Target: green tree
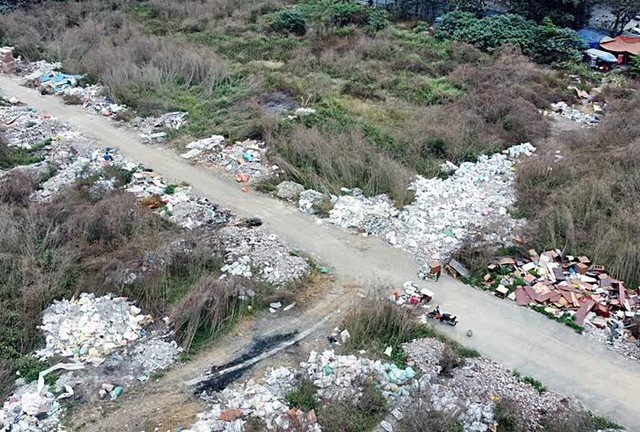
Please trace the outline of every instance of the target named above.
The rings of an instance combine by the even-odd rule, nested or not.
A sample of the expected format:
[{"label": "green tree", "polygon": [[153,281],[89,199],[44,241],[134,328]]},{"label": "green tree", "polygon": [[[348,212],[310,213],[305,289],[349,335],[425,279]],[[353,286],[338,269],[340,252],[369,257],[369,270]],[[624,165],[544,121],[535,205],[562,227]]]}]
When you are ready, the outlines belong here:
[{"label": "green tree", "polygon": [[473,14],[478,17],[482,17],[486,4],[484,0],[450,0],[448,4],[447,11],[453,11],[468,12]]},{"label": "green tree", "polygon": [[640,12],[640,0],[606,0],[604,5],[609,6],[612,17],[613,18],[603,23],[609,30],[613,36],[620,35],[624,30],[624,28],[635,15]]},{"label": "green tree", "polygon": [[444,7],[442,0],[397,0],[395,6],[396,13],[402,18],[419,18],[426,21],[433,22],[439,11],[441,11]]},{"label": "green tree", "polygon": [[553,22],[562,27],[579,28],[585,25],[589,19],[594,0],[511,0],[510,5],[510,12],[522,15],[539,23],[547,17],[551,18]]},{"label": "green tree", "polygon": [[444,15],[436,33],[437,37],[457,40],[472,44],[485,51],[491,51],[500,46],[508,44],[518,46],[523,53],[542,63],[557,63],[574,61],[579,59],[584,46],[576,32],[570,29],[555,26],[551,20],[547,18],[540,25],[519,15],[509,14],[487,17],[479,19],[470,13],[458,12],[454,12]]}]

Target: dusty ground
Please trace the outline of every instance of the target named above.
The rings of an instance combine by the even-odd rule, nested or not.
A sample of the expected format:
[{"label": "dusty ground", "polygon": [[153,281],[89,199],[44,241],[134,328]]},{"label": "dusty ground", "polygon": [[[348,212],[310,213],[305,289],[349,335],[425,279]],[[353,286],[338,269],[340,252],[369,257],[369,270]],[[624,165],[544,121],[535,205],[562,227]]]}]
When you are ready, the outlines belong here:
[{"label": "dusty ground", "polygon": [[[540,380],[549,388],[567,395],[575,395],[597,414],[609,417],[632,430],[640,430],[640,418],[636,415],[640,401],[640,366],[618,355],[535,312],[467,286],[451,278],[443,277],[432,289],[443,309],[457,314],[461,318],[459,327],[445,329],[452,337],[477,350],[483,355]],[[398,288],[406,280],[416,280],[417,268],[403,252],[383,244],[379,239],[357,236],[323,224],[284,203],[254,192],[245,193],[231,180],[210,169],[192,166],[160,149],[142,145],[133,133],[116,127],[106,119],[92,115],[78,107],[64,106],[59,98],[42,96],[32,90],[22,87],[10,77],[0,77],[0,87],[7,96],[15,96],[28,105],[63,119],[105,146],[117,146],[122,154],[153,168],[171,181],[184,181],[192,185],[197,192],[242,215],[262,218],[269,229],[277,234],[292,247],[308,254],[317,261],[329,264],[340,285],[370,286],[382,282]],[[114,425],[130,424],[124,430],[135,430],[130,423],[139,418],[171,417],[171,412],[195,409],[192,405],[181,405],[179,394],[183,391],[182,382],[196,376],[216,362],[232,357],[241,339],[237,337],[220,343],[187,365],[168,373],[157,382],[144,388],[140,404],[132,402],[134,395],[121,399],[121,409],[86,426],[85,430],[123,430]],[[294,325],[301,329],[311,327],[326,310],[348,306],[349,295],[332,294],[295,320],[278,324],[281,320],[268,323],[269,332]],[[261,332],[266,330],[257,322],[251,326]],[[466,338],[465,331],[473,328],[473,338]]]}]

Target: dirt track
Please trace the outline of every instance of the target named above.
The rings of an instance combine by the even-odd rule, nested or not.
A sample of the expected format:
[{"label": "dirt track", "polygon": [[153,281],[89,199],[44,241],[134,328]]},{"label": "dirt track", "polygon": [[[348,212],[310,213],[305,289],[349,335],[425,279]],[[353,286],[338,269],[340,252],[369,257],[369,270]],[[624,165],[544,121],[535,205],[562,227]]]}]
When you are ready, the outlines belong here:
[{"label": "dirt track", "polygon": [[[452,337],[477,350],[485,356],[538,379],[551,389],[567,395],[576,395],[594,412],[611,418],[633,431],[640,431],[640,418],[637,414],[640,406],[640,366],[617,354],[532,311],[462,284],[454,279],[443,277],[432,289],[443,309],[452,311],[460,317],[460,326],[448,330]],[[118,147],[121,153],[161,173],[167,180],[188,182],[199,193],[242,215],[262,218],[269,229],[277,234],[292,247],[307,253],[319,262],[327,263],[342,285],[369,285],[384,283],[397,287],[407,280],[415,280],[417,268],[403,252],[383,244],[379,239],[357,236],[317,222],[314,218],[302,214],[293,207],[255,192],[243,193],[233,181],[209,169],[193,166],[162,149],[141,144],[133,132],[115,127],[109,120],[88,113],[79,107],[64,106],[59,98],[43,96],[7,77],[0,76],[0,88],[6,96],[15,96],[28,105],[62,119],[106,146]],[[214,363],[221,363],[215,346],[210,353],[205,353],[194,362],[168,373],[162,380],[144,389],[149,405],[147,415],[157,408],[161,410],[177,402],[175,389],[168,395],[162,381],[174,385],[193,377]],[[116,430],[107,419],[117,420],[122,416],[116,411],[88,430]],[[310,312],[294,321],[301,327],[310,326],[319,318],[317,313]],[[233,351],[233,346],[221,342],[222,353]],[[467,329],[473,329],[473,338],[464,335]],[[320,310],[325,311],[334,301],[328,301]],[[122,408],[127,410],[125,398]]]}]

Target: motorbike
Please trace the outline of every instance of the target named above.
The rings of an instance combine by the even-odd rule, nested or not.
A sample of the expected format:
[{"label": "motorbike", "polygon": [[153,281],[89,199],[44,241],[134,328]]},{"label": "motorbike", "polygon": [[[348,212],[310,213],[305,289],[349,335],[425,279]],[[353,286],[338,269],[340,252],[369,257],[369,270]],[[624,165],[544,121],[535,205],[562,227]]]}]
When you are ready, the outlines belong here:
[{"label": "motorbike", "polygon": [[435,309],[427,313],[427,318],[437,320],[443,323],[445,323],[451,326],[455,326],[458,323],[457,316],[452,314],[446,313],[441,313],[439,306],[436,306]]}]

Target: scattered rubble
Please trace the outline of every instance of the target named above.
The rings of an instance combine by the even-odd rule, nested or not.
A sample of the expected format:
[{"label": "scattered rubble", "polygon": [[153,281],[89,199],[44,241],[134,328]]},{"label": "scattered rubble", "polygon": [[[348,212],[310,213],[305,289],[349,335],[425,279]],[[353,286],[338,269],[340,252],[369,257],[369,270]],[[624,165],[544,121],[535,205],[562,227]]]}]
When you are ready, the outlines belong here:
[{"label": "scattered rubble", "polygon": [[531,249],[528,258],[499,257],[488,266],[488,272],[484,277],[485,286],[496,291],[497,295],[510,297],[522,306],[531,306],[539,308],[546,314],[569,321],[578,326],[586,326],[594,339],[603,339],[598,333],[606,332],[609,343],[617,347],[627,355],[635,359],[640,358],[640,348],[638,344],[640,337],[640,288],[633,290],[626,287],[624,283],[607,274],[604,267],[593,263],[588,257],[567,255],[558,250],[547,251],[540,254]]},{"label": "scattered rubble", "polygon": [[426,338],[402,345],[406,352],[430,382],[431,403],[435,409],[456,412],[460,412],[460,420],[464,423],[464,431],[487,431],[493,424],[493,406],[499,399],[510,399],[516,403],[523,418],[529,422],[529,426],[534,430],[543,414],[569,407],[564,396],[548,391],[541,393],[528,384],[522,382],[505,366],[483,358],[467,359],[462,367],[454,368],[450,379],[436,379],[441,370],[439,360],[445,346],[438,340]]},{"label": "scattered rubble", "polygon": [[266,152],[265,143],[250,139],[232,144],[226,142],[223,136],[217,135],[213,135],[212,137],[187,144],[185,148],[189,151],[180,154],[182,158],[193,160],[206,165],[215,165],[223,167],[227,171],[236,176],[240,175],[246,176],[248,181],[267,178],[279,169],[277,166],[270,166],[266,158]]},{"label": "scattered rubble", "polygon": [[[396,209],[393,202],[385,195],[366,197],[357,189],[336,199],[327,221],[345,228],[354,228],[381,237],[389,243],[412,253],[420,264],[433,260],[446,260],[466,241],[487,244],[508,244],[515,229],[521,226],[522,222],[511,217],[508,209],[517,201],[513,184],[515,176],[514,167],[517,158],[523,155],[531,155],[536,149],[528,143],[524,143],[492,156],[480,156],[476,163],[464,162],[447,179],[416,177],[409,189],[415,190],[415,201],[400,210]],[[321,193],[305,191],[301,194],[299,205],[302,211],[310,212],[309,195],[319,200]]]},{"label": "scattered rubble", "polygon": [[284,368],[269,370],[265,376],[262,384],[257,384],[253,379],[243,384],[236,385],[225,389],[221,392],[211,395],[203,395],[204,399],[211,402],[208,411],[199,415],[198,421],[184,432],[239,431],[243,431],[243,425],[248,418],[254,418],[261,419],[269,429],[289,430],[290,427],[295,425],[297,430],[312,432],[320,431],[313,412],[305,413],[288,407],[285,398],[287,393],[295,388],[295,378],[291,370]]},{"label": "scattered rubble", "polygon": [[597,125],[601,121],[602,115],[601,117],[602,108],[598,105],[594,105],[594,113],[590,114],[568,106],[568,104],[562,101],[551,104],[552,111],[551,115],[556,116],[560,116],[579,123],[582,123],[590,127]]},{"label": "scattered rubble", "polygon": [[275,234],[267,234],[258,228],[246,228],[234,226],[229,226],[220,230],[220,236],[221,248],[225,255],[226,266],[221,271],[234,275],[239,275],[251,278],[253,269],[259,270],[258,277],[270,283],[277,285],[292,281],[306,274],[310,270],[309,265],[304,258],[291,253],[279,240]]},{"label": "scattered rubble", "polygon": [[179,130],[187,121],[187,117],[188,113],[184,112],[170,112],[157,117],[136,117],[128,124],[132,127],[140,131],[140,137],[144,143],[157,142],[165,141],[168,136],[168,132],[175,130]]},{"label": "scattered rubble", "polygon": [[318,213],[317,207],[323,202],[330,198],[326,195],[314,190],[305,190],[300,193],[298,204],[298,209],[304,213],[310,214],[314,214]]}]

